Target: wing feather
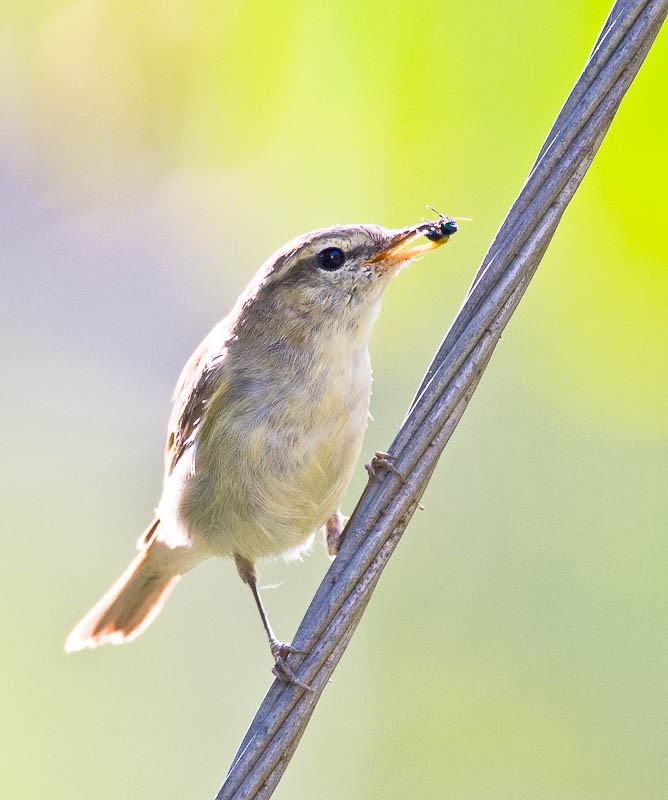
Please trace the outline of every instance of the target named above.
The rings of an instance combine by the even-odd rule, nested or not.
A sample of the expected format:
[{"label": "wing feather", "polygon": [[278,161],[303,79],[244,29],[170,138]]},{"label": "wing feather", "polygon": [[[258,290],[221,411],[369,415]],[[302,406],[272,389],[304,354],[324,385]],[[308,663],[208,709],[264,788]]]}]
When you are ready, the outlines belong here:
[{"label": "wing feather", "polygon": [[196,349],[185,365],[177,382],[173,397],[173,407],[169,422],[165,456],[165,467],[166,475],[171,474],[179,460],[192,442],[195,434],[202,422],[212,399],[220,388],[225,362],[228,331],[227,319],[218,324]]}]

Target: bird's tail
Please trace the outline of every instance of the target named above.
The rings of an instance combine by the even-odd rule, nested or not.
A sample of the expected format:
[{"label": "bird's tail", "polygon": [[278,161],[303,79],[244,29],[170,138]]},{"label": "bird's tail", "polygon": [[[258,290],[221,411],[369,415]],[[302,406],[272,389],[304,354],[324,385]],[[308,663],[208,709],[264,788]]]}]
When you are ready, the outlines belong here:
[{"label": "bird's tail", "polygon": [[156,617],[181,576],[170,565],[174,561],[164,557],[165,544],[153,540],[137,556],[110,589],[73,629],[65,643],[65,652],[73,652],[107,643],[118,644],[131,641],[140,635]]}]

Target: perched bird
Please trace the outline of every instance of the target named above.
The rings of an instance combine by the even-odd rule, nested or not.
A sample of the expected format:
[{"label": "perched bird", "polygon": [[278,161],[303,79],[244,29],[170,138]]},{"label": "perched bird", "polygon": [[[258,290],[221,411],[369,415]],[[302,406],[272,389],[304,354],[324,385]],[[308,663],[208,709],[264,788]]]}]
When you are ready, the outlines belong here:
[{"label": "perched bird", "polygon": [[256,562],[265,557],[297,554],[309,545],[316,531],[325,527],[329,552],[334,556],[344,524],[338,506],[357,462],[367,422],[371,389],[371,372],[368,343],[371,327],[378,315],[382,295],[392,278],[407,261],[446,242],[457,226],[449,217],[399,230],[367,225],[338,226],[311,232],[287,244],[264,264],[228,316],[211,331],[188,361],[177,383],[167,437],[163,492],[154,519],[138,541],[138,555],[112,587],[71,632],[64,647],[68,652],[134,640],[155,618],[182,575],[210,556],[234,557],[240,577],[252,590],[275,660],[274,672],[285,681],[297,681],[285,659],[293,648],[276,640],[257,588]]}]

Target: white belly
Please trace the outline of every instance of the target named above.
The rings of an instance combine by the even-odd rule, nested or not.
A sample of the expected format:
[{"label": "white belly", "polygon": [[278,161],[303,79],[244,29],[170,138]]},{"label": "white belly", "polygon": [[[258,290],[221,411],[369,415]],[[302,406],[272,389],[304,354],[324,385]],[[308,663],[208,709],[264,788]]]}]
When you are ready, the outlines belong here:
[{"label": "white belly", "polygon": [[281,554],[289,556],[308,545],[313,535],[337,509],[357,463],[366,426],[371,387],[371,369],[366,345],[356,353],[332,346],[332,357],[323,361],[307,380],[279,382],[267,386],[266,395],[221,407],[219,424],[208,426],[209,436],[194,444],[193,470],[179,479],[180,487],[174,491],[178,525],[193,543],[219,555],[237,554],[252,560]]}]

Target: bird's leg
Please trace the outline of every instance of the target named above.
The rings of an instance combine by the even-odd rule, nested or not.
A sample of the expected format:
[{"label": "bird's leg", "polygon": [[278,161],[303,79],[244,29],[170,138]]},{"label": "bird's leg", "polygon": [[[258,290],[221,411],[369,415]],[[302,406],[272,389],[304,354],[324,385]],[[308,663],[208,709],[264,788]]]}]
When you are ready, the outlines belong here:
[{"label": "bird's leg", "polygon": [[338,510],[329,518],[326,524],[326,545],[329,556],[333,558],[338,554],[340,547],[344,539],[343,532],[349,518],[343,516]]},{"label": "bird's leg", "polygon": [[254,563],[236,554],[234,557],[238,572],[241,578],[250,588],[256,603],[262,623],[267,635],[271,652],[275,662],[272,672],[281,681],[299,686],[305,690],[312,691],[311,687],[299,680],[287,663],[287,656],[291,653],[305,654],[306,652],[293,647],[290,643],[282,643],[276,637],[271,626],[265,609],[262,602],[257,585],[257,574]]},{"label": "bird's leg", "polygon": [[379,470],[387,471],[392,473],[400,479],[402,483],[406,483],[406,476],[396,468],[393,463],[397,457],[387,452],[380,451],[376,451],[370,462],[364,465],[371,479],[377,479]]}]

